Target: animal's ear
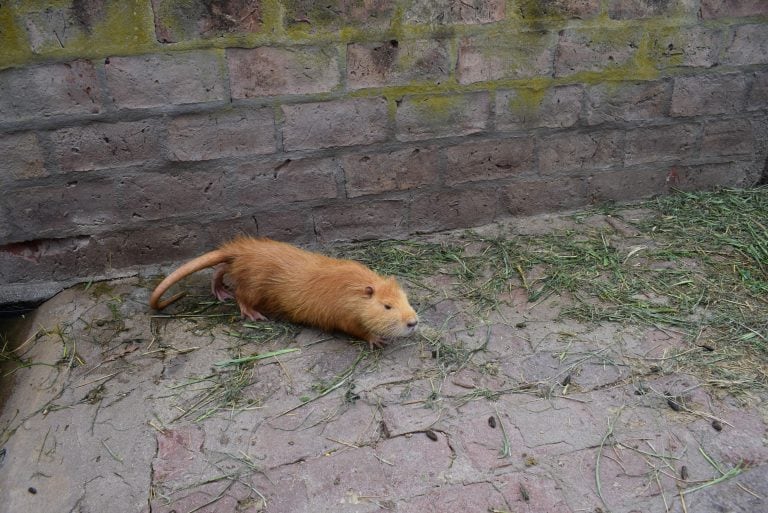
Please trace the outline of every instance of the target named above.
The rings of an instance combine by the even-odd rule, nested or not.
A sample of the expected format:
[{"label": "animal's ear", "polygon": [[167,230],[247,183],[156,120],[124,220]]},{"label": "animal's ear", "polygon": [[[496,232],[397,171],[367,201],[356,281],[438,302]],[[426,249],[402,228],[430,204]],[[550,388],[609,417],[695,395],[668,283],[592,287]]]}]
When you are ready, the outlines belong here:
[{"label": "animal's ear", "polygon": [[373,296],[374,292],[374,288],[372,286],[368,286],[365,288],[365,292],[368,298],[370,298]]}]

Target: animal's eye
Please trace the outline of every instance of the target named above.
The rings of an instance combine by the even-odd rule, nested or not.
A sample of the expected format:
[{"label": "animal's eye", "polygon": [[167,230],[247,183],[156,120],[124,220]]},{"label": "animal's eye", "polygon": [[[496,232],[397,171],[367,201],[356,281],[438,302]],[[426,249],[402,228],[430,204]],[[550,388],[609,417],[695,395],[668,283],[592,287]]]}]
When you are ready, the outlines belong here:
[{"label": "animal's eye", "polygon": [[388,304],[384,304],[385,309],[390,310],[392,308],[391,305]]}]

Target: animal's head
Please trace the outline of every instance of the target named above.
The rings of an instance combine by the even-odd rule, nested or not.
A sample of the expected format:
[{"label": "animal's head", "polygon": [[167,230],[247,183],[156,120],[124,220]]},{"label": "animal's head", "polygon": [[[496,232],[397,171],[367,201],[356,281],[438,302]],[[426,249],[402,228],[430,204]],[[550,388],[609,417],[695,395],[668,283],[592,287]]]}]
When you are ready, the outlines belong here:
[{"label": "animal's head", "polygon": [[372,332],[385,338],[410,336],[415,331],[418,324],[418,316],[411,306],[405,293],[396,280],[392,277],[387,277],[365,287],[364,292],[364,309],[362,315],[366,327]]}]

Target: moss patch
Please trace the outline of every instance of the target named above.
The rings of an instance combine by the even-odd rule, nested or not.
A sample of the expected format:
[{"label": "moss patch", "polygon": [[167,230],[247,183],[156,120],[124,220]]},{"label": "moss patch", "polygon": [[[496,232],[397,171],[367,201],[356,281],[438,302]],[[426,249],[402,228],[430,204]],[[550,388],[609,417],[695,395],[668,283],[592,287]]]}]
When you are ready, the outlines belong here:
[{"label": "moss patch", "polygon": [[2,52],[0,52],[0,69],[7,67],[11,65],[21,63],[32,55],[25,41],[24,35],[16,23],[14,14],[10,7],[6,5],[0,5],[0,48],[2,48]]}]

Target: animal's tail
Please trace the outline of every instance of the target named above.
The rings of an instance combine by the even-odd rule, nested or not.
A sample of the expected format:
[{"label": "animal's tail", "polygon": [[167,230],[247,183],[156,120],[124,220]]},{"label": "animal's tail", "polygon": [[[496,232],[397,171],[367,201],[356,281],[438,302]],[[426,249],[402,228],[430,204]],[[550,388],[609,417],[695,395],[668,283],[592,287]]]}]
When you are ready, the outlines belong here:
[{"label": "animal's tail", "polygon": [[151,307],[157,310],[161,310],[172,303],[184,296],[185,292],[181,292],[164,301],[160,301],[161,297],[172,285],[185,277],[198,271],[218,264],[227,261],[230,255],[219,249],[207,253],[184,264],[169,275],[156,287],[152,294],[149,302]]}]

